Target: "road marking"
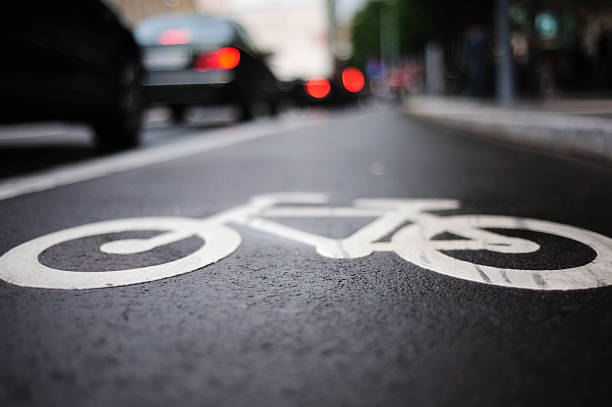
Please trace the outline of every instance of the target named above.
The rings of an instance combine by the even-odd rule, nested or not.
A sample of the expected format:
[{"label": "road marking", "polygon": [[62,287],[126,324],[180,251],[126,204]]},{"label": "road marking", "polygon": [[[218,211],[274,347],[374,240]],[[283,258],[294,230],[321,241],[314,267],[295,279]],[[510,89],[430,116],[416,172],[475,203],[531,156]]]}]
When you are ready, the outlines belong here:
[{"label": "road marking", "polygon": [[[223,225],[206,223],[198,219],[175,217],[148,217],[105,221],[66,229],[36,238],[14,248],[0,257],[0,276],[7,282],[23,286],[56,289],[84,289],[112,287],[153,281],[186,273],[216,262],[234,252],[241,242],[241,237],[236,231]],[[131,230],[167,230],[178,233],[172,235],[176,238],[179,233],[184,236],[196,235],[207,243],[194,252],[182,258],[162,264],[117,271],[68,271],[49,267],[39,262],[39,256],[31,253],[41,254],[45,249],[59,243],[85,237]],[[138,245],[131,250],[121,250],[122,254],[135,253],[142,249]],[[153,238],[154,244],[162,244],[167,243]],[[145,244],[147,239],[133,239],[133,241],[142,240]]]},{"label": "road marking", "polygon": [[59,122],[45,122],[41,123],[15,124],[4,125],[0,126],[0,143],[18,140],[41,138],[48,138],[50,134],[57,135],[68,135],[71,139],[82,140],[88,140],[91,136],[92,131],[85,125],[71,124],[67,124]]},{"label": "road marking", "polygon": [[188,139],[174,143],[161,145],[149,148],[121,153],[108,157],[93,159],[86,162],[66,165],[30,175],[14,177],[0,182],[0,200],[36,192],[52,189],[56,187],[93,179],[116,173],[143,167],[180,158],[194,155],[263,137],[322,123],[322,119],[312,120],[297,118],[292,118],[262,123],[256,123],[256,127],[248,127],[244,128],[236,127],[205,132],[206,137],[197,137],[203,133],[195,133]]},{"label": "road marking", "polygon": [[[232,254],[241,244],[240,233],[226,224],[239,225],[314,247],[321,256],[337,259],[354,259],[367,256],[377,251],[394,252],[403,259],[422,268],[453,277],[493,285],[538,290],[563,290],[586,289],[612,285],[612,239],[581,228],[541,220],[494,215],[465,215],[441,216],[427,212],[435,210],[457,208],[460,202],[454,200],[370,199],[355,199],[353,207],[327,207],[305,206],[290,204],[323,204],[328,201],[325,193],[294,193],[256,195],[245,205],[234,207],[204,219],[172,217],[133,218],[104,221],[75,227],[47,234],[18,245],[0,257],[0,279],[19,286],[59,289],[83,289],[112,287],[153,281],[190,272],[216,262]],[[103,252],[120,256],[144,252],[197,235],[206,243],[192,253],[178,259],[155,265],[108,272],[98,263],[99,270],[82,271],[60,270],[41,263],[41,253],[57,244],[84,237],[141,230],[166,231],[154,237],[122,239],[105,243],[99,248]],[[562,269],[517,269],[483,265],[453,257],[445,252],[450,250],[495,252],[509,254],[533,253],[541,249],[539,244],[526,239],[507,236],[487,230],[493,228],[526,230],[560,236],[585,244],[595,252],[596,257],[584,265]],[[344,239],[336,239],[292,227],[263,217],[317,217],[336,218],[350,215],[369,216],[374,214],[377,218]],[[445,231],[463,239],[438,240],[434,238]],[[389,242],[377,242],[383,237],[393,232]]]}]

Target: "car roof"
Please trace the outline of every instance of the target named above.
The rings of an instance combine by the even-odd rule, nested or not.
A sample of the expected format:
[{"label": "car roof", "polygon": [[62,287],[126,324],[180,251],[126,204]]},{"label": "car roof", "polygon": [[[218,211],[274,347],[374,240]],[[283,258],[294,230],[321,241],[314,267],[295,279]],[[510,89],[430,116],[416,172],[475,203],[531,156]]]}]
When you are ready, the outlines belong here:
[{"label": "car roof", "polygon": [[150,24],[167,22],[170,23],[175,22],[179,23],[184,22],[211,22],[213,21],[221,23],[226,23],[234,27],[234,22],[228,19],[207,14],[190,12],[177,12],[171,13],[157,14],[146,18],[137,24],[137,27]]},{"label": "car roof", "polygon": [[155,44],[160,33],[165,30],[176,28],[184,28],[190,30],[193,36],[193,43],[230,43],[237,35],[238,28],[236,24],[231,20],[209,15],[196,13],[171,13],[155,15],[147,18],[136,25],[134,32],[138,42],[144,45]]}]

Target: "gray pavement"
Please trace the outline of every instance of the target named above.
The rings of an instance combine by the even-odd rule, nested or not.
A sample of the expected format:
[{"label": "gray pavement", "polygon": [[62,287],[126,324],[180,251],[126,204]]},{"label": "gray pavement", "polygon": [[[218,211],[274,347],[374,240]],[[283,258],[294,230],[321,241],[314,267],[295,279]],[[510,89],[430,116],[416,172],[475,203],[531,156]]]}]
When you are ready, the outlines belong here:
[{"label": "gray pavement", "polygon": [[[233,223],[243,240],[238,249],[218,262],[192,272],[142,284],[90,290],[58,290],[22,287],[0,281],[0,404],[10,406],[168,406],[383,406],[407,405],[438,406],[511,406],[608,404],[612,398],[608,381],[612,374],[612,287],[572,291],[542,291],[511,288],[471,281],[422,268],[388,251],[354,259],[332,259],[319,255],[313,247]],[[333,205],[350,205],[355,198],[423,198],[460,200],[460,209],[434,212],[439,215],[482,214],[535,218],[574,226],[612,237],[612,218],[609,213],[612,173],[607,169],[492,144],[420,123],[392,108],[305,116],[285,130],[272,122],[210,130],[188,136],[189,143],[206,143],[214,136],[224,135],[238,139],[248,133],[258,137],[173,159],[158,161],[0,200],[3,233],[0,237],[0,254],[47,233],[103,220],[152,216],[207,217],[244,203],[257,194],[287,191],[316,191],[329,194]],[[76,271],[115,270],[161,263],[184,256],[203,244],[196,235],[154,250],[145,256],[108,255],[96,249],[103,242],[119,238],[135,238],[158,232],[144,230],[139,235],[97,236],[52,246],[37,259],[50,267]],[[578,267],[591,261],[597,253],[582,243],[541,233],[512,230],[499,233],[536,240],[543,248],[535,253],[503,254],[487,251],[454,251],[451,256],[487,266],[503,264],[533,270]],[[325,219],[285,218],[285,224],[332,237],[343,237],[363,226],[364,218]],[[169,150],[183,141],[167,142]]]},{"label": "gray pavement", "polygon": [[417,118],[442,127],[484,137],[491,141],[506,143],[607,166],[612,166],[612,99],[551,99],[533,102],[522,101],[510,106],[499,106],[490,101],[459,97],[439,97],[411,96],[404,99],[407,112]]}]

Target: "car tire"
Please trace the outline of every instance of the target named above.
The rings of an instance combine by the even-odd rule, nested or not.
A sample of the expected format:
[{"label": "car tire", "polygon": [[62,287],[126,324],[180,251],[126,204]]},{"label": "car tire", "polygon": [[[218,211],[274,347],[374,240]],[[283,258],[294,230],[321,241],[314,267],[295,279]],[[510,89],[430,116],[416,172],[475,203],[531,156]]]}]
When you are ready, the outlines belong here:
[{"label": "car tire", "polygon": [[239,109],[239,116],[238,118],[239,122],[246,122],[254,120],[255,116],[254,111],[254,104],[252,101],[248,100],[241,103],[240,102]]},{"label": "car tire", "polygon": [[141,74],[142,70],[137,57],[133,56],[123,59],[119,65],[119,70],[115,73],[112,96],[109,104],[103,111],[103,115],[97,118],[93,125],[96,135],[96,146],[98,151],[104,153],[122,150],[138,146],[140,142],[140,131],[142,116],[142,105],[143,101],[142,94]]},{"label": "car tire", "polygon": [[279,103],[276,101],[272,100],[268,102],[268,108],[269,116],[272,117],[277,117],[279,114]]},{"label": "car tire", "polygon": [[180,124],[184,122],[185,123],[187,106],[181,105],[172,105],[170,106],[171,116],[171,121],[176,124]]}]

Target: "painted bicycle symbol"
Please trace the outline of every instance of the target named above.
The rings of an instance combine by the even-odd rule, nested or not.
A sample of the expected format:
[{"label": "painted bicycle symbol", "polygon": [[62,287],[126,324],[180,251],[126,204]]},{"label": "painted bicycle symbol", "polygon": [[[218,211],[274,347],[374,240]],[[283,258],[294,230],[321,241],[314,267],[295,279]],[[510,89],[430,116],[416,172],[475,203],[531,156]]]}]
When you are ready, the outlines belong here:
[{"label": "painted bicycle symbol", "polygon": [[[455,200],[423,199],[357,199],[352,206],[333,207],[325,206],[329,197],[320,193],[278,193],[254,196],[248,203],[203,219],[180,217],[154,217],[119,219],[88,224],[51,233],[26,242],[10,250],[0,258],[0,279],[19,286],[59,289],[87,289],[120,286],[148,282],[175,276],[199,269],[223,259],[235,251],[241,243],[241,235],[230,224],[249,228],[312,246],[320,256],[337,259],[355,259],[377,252],[394,252],[403,259],[424,269],[466,280],[500,286],[539,290],[566,290],[596,288],[612,284],[612,239],[597,233],[576,227],[542,220],[504,216],[472,215],[439,216],[428,212],[456,209],[461,205]],[[203,240],[205,244],[183,257],[160,264],[117,271],[85,271],[63,270],[42,264],[39,257],[45,250],[63,242],[99,235],[155,229],[161,232],[153,237],[115,240],[102,244],[98,249],[104,253],[127,256],[142,253],[195,236]],[[540,245],[527,239],[498,234],[486,229],[514,229],[537,232],[563,237],[589,246],[597,255],[586,264],[572,268],[544,270],[524,270],[483,265],[449,256],[448,251],[486,251],[507,254],[533,253],[540,249]],[[375,218],[347,238],[336,239],[298,229],[274,220],[281,218]],[[445,231],[462,239],[435,239]],[[380,241],[392,233],[390,241]]]}]

